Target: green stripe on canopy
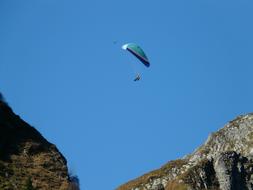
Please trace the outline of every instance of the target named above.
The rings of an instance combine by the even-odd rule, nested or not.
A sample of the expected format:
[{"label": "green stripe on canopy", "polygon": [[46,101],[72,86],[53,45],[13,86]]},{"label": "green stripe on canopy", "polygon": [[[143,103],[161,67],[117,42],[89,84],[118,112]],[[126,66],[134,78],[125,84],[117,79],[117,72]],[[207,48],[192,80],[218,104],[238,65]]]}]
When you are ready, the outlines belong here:
[{"label": "green stripe on canopy", "polygon": [[149,61],[146,55],[141,47],[134,43],[130,43],[123,45],[122,48],[129,51],[130,52],[138,58],[145,66],[149,67],[150,63],[149,65]]}]

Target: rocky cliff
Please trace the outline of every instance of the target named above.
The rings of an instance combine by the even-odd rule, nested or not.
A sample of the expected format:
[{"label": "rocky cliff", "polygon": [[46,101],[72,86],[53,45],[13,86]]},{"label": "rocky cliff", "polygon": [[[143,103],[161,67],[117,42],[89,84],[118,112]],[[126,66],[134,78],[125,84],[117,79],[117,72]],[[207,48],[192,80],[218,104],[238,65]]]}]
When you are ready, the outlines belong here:
[{"label": "rocky cliff", "polygon": [[253,190],[253,114],[248,114],[246,115],[237,117],[237,118],[230,122],[217,132],[211,134],[203,145],[191,154],[181,159],[169,162],[159,169],[146,174],[119,187],[118,190],[208,190]]},{"label": "rocky cliff", "polygon": [[61,190],[74,189],[68,174],[68,168],[67,170],[66,160],[56,147],[56,146],[48,142],[36,129],[32,127],[15,114],[9,106],[0,99],[0,190],[19,190],[26,189],[27,181],[32,184],[28,184],[34,187],[34,189],[43,190]]}]

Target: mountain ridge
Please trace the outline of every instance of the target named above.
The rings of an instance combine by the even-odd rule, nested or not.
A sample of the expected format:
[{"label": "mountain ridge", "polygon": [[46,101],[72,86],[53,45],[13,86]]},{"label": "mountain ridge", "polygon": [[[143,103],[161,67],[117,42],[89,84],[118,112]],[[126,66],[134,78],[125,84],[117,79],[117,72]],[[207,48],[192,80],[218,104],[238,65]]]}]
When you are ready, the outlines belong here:
[{"label": "mountain ridge", "polygon": [[180,159],[169,162],[157,170],[152,171],[126,183],[117,188],[117,190],[205,190],[253,190],[253,113],[248,113],[250,114],[241,115],[229,122],[222,128],[215,132],[210,134],[204,144],[199,147],[192,153]]},{"label": "mountain ridge", "polygon": [[33,127],[16,115],[7,103],[3,99],[2,94],[0,97],[0,190],[17,190],[24,189],[26,186],[27,180],[31,181],[32,186],[36,189],[41,190],[48,190],[52,189],[63,190],[71,190],[78,189],[77,184],[73,184],[71,180],[71,176],[68,175],[67,161],[55,145],[49,142]]}]

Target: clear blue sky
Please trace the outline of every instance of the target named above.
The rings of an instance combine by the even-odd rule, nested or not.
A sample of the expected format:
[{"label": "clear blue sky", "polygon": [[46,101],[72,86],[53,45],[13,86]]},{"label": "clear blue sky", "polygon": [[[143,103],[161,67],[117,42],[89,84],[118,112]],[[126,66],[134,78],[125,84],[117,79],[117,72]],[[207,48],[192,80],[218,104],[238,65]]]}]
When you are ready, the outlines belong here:
[{"label": "clear blue sky", "polygon": [[[137,0],[122,1],[116,0],[99,1],[95,0],[1,0],[0,5],[0,90],[16,113],[40,131],[48,140],[56,145],[67,159],[70,170],[79,176],[82,190],[110,190],[144,173],[159,167],[170,160],[178,158],[191,152],[203,142],[211,132],[215,131],[237,115],[253,111],[252,103],[253,91],[252,84],[253,58],[252,54],[253,48],[253,2],[249,0],[178,0],[174,1],[164,0],[151,1]],[[150,59],[151,67],[147,69],[141,67],[143,73],[141,82],[133,82],[134,75],[131,64],[136,60],[120,47],[127,42],[134,42],[141,45]]]}]

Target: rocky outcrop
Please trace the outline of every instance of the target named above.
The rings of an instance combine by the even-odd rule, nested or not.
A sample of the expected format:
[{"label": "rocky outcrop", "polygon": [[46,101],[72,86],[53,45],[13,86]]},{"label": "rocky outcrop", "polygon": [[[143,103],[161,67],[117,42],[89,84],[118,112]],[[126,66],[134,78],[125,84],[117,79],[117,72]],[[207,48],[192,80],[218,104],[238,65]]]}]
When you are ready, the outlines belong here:
[{"label": "rocky outcrop", "polygon": [[180,160],[172,161],[166,164],[159,169],[144,175],[119,187],[118,190],[252,190],[253,188],[253,114],[246,114],[248,115],[240,116],[228,123],[225,127],[214,133],[212,133],[204,144],[191,154],[186,156]]},{"label": "rocky outcrop", "polygon": [[28,178],[32,183],[33,187],[40,190],[65,190],[69,189],[70,183],[68,172],[66,159],[63,156],[59,151],[56,146],[48,142],[36,129],[32,127],[15,114],[7,104],[0,100],[0,190],[19,190],[24,189]]}]

